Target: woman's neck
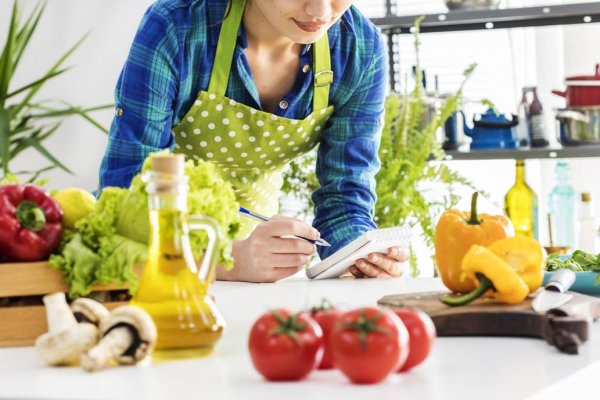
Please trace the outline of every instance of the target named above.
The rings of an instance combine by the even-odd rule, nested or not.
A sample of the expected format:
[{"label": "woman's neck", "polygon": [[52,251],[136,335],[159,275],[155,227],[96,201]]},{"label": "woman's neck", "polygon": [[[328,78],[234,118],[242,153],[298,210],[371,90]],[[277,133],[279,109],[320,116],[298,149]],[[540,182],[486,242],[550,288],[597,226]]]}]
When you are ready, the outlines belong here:
[{"label": "woman's neck", "polygon": [[298,55],[303,45],[295,42],[280,33],[260,11],[259,7],[248,4],[243,17],[244,28],[248,42],[248,46],[253,52],[267,54],[275,54],[284,55],[292,53]]}]

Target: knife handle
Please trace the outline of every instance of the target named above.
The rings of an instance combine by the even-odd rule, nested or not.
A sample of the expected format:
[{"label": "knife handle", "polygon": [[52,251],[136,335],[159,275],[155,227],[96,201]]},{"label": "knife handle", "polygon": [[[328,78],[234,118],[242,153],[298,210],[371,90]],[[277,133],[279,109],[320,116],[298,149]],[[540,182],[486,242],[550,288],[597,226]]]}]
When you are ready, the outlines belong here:
[{"label": "knife handle", "polygon": [[562,269],[558,269],[553,273],[548,282],[545,286],[546,290],[557,291],[563,293],[567,291],[572,285],[575,281],[576,277],[575,272],[571,270],[560,268]]}]

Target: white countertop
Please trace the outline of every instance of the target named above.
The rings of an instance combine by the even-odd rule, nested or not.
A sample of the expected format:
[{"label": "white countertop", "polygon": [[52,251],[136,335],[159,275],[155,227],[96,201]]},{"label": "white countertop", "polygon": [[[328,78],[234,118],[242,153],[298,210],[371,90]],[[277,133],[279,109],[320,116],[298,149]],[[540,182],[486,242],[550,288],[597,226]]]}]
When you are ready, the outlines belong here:
[{"label": "white countertop", "polygon": [[216,282],[211,289],[228,324],[227,332],[211,356],[203,359],[157,363],[131,367],[112,367],[96,373],[87,373],[78,367],[58,368],[45,366],[32,347],[0,349],[0,399],[216,399],[285,400],[302,399],[374,399],[378,400],[397,399],[425,400],[430,399],[500,399],[504,400],[565,398],[569,400],[598,397],[592,394],[600,391],[600,323],[592,324],[590,340],[581,347],[579,356],[562,354],[542,340],[523,338],[438,338],[431,354],[424,364],[405,374],[395,374],[380,384],[363,386],[351,385],[339,371],[314,371],[306,380],[292,383],[271,383],[264,381],[252,366],[246,349],[248,332],[254,320],[269,308],[283,307],[298,310],[318,303],[323,296],[343,307],[374,305],[377,299],[387,294],[442,290],[441,281],[434,279],[347,280],[308,281],[297,277],[274,284],[256,284]]}]

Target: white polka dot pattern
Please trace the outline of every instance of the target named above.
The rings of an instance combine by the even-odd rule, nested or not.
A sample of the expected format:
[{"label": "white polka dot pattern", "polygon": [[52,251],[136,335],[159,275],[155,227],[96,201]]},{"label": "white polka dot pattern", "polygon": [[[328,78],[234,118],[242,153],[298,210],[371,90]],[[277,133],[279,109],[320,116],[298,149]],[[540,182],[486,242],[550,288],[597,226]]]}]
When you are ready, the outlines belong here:
[{"label": "white polka dot pattern", "polygon": [[[279,191],[283,182],[281,174],[291,160],[309,151],[319,142],[319,138],[329,118],[333,112],[333,107],[314,112],[304,120],[289,119],[252,108],[223,97],[201,92],[198,98],[180,123],[173,128],[175,139],[175,151],[184,153],[188,158],[209,160],[216,164],[226,180],[232,184],[240,204],[266,215],[272,215],[277,213]],[[243,224],[241,236],[250,233]]]}]

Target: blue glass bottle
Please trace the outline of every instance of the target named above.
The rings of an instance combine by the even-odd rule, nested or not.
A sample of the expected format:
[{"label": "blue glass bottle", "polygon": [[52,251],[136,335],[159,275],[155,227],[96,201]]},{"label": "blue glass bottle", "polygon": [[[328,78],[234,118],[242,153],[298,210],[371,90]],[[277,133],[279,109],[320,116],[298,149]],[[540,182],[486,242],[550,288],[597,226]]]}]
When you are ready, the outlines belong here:
[{"label": "blue glass bottle", "polygon": [[570,183],[570,178],[571,172],[570,167],[566,160],[561,159],[557,161],[555,170],[556,176],[556,184],[549,195],[549,210],[553,227],[555,242],[556,246],[569,246],[572,250],[575,249],[576,239],[576,229],[575,225],[576,217],[576,194]]}]

